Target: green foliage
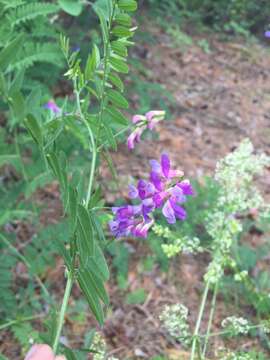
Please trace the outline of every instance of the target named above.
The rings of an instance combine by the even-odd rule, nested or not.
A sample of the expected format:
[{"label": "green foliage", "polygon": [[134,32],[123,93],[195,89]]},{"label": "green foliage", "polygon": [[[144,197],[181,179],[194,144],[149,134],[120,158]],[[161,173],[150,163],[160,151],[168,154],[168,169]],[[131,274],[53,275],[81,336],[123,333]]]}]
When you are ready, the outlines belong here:
[{"label": "green foliage", "polygon": [[264,0],[255,1],[249,0],[220,0],[216,1],[206,0],[201,1],[195,0],[166,0],[161,2],[157,0],[147,0],[152,11],[156,14],[158,13],[162,19],[166,13],[166,19],[171,19],[174,23],[179,24],[179,20],[183,24],[191,21],[197,25],[206,26],[219,31],[224,31],[228,34],[238,34],[246,36],[251,32],[260,33],[264,31],[263,27],[267,26],[269,21],[267,14],[270,10],[270,6],[268,2]]}]

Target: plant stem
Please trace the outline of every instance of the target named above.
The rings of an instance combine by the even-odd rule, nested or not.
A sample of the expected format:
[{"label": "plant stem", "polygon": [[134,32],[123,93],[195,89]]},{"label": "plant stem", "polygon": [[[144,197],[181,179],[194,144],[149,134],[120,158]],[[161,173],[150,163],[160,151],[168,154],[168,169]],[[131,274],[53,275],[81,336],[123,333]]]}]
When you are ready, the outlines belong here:
[{"label": "plant stem", "polygon": [[[90,200],[93,184],[95,171],[97,155],[97,151],[95,142],[92,130],[89,124],[85,118],[83,113],[81,109],[80,98],[79,90],[75,90],[76,100],[77,108],[81,119],[87,128],[89,134],[90,142],[90,150],[92,153],[92,159],[90,173],[89,179],[88,186],[86,201],[86,206],[87,208]],[[75,89],[76,89],[76,82],[75,85]]]},{"label": "plant stem", "polygon": [[213,320],[214,313],[215,311],[216,301],[218,289],[218,283],[217,281],[214,288],[213,299],[212,297],[211,307],[208,324],[205,340],[203,350],[203,357],[205,356],[207,348],[207,346],[210,334]]},{"label": "plant stem", "polygon": [[0,325],[0,330],[2,330],[13,325],[24,322],[37,319],[45,316],[43,313],[42,315],[38,315],[30,316],[23,318],[15,320],[7,321],[9,322]]},{"label": "plant stem", "polygon": [[203,295],[202,299],[198,316],[194,332],[193,337],[192,344],[192,348],[191,353],[190,360],[194,360],[195,359],[195,355],[198,339],[199,331],[203,315],[205,307],[209,289],[209,284],[210,286],[209,280],[206,284]]},{"label": "plant stem", "polygon": [[56,354],[60,337],[63,325],[64,325],[65,313],[67,308],[70,295],[73,283],[73,275],[68,269],[67,271],[67,281],[64,295],[59,315],[58,322],[55,339],[53,345],[53,352]]}]

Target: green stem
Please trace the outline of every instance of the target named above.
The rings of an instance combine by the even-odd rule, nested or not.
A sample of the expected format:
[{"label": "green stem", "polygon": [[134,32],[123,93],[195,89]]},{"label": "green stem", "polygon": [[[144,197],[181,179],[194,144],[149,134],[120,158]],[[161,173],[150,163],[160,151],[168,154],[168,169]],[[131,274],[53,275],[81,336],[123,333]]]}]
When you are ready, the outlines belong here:
[{"label": "green stem", "polygon": [[7,321],[9,322],[0,325],[0,330],[2,330],[13,325],[28,321],[37,319],[46,316],[42,314],[43,315],[38,314],[40,315],[36,315],[23,318],[15,320]]},{"label": "green stem", "polygon": [[217,281],[214,288],[213,299],[212,297],[211,307],[208,324],[205,340],[203,350],[203,357],[205,356],[207,348],[207,346],[210,334],[213,320],[214,313],[215,311],[216,301],[218,289],[218,283]]},{"label": "green stem", "polygon": [[[90,142],[90,152],[92,152],[92,159],[90,173],[89,179],[88,186],[86,201],[86,206],[87,208],[90,201],[93,185],[95,172],[97,156],[97,151],[95,142],[92,130],[89,124],[85,118],[83,113],[81,109],[80,98],[79,90],[75,90],[76,100],[77,108],[81,119],[87,128],[89,134]],[[75,85],[75,89],[76,89],[76,82]]]},{"label": "green stem", "polygon": [[206,284],[203,295],[202,299],[198,316],[194,332],[193,337],[192,344],[192,348],[191,353],[190,360],[194,360],[198,341],[199,331],[203,315],[205,307],[208,294],[209,290],[209,284],[210,286],[209,280]]},{"label": "green stem", "polygon": [[53,345],[53,350],[55,354],[56,354],[62,329],[63,325],[64,325],[65,313],[67,308],[70,295],[73,283],[73,274],[67,270],[67,281],[64,295],[60,311],[59,315],[58,322],[55,339]]}]

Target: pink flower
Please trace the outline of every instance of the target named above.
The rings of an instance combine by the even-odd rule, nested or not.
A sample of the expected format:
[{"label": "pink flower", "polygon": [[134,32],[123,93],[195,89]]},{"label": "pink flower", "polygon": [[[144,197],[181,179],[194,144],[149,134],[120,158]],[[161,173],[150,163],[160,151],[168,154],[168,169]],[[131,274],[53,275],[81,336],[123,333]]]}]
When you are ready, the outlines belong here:
[{"label": "pink flower", "polygon": [[47,102],[44,106],[45,108],[51,110],[54,114],[58,114],[62,111],[61,110],[54,101],[55,100],[51,100]]},{"label": "pink flower", "polygon": [[127,140],[127,145],[129,150],[133,150],[135,146],[135,144],[140,142],[141,138],[141,136],[146,127],[136,127],[134,131],[130,134]]},{"label": "pink flower", "polygon": [[165,111],[163,111],[153,110],[148,112],[144,115],[140,115],[138,114],[134,115],[132,119],[132,123],[135,125],[135,129],[132,131],[127,140],[127,145],[129,150],[133,150],[135,148],[135,144],[140,142],[142,133],[147,129],[153,130],[154,126],[159,122],[164,119],[165,113]]},{"label": "pink flower", "polygon": [[165,115],[165,111],[164,111],[152,110],[154,111],[150,111],[145,114],[146,118],[148,122],[147,127],[151,130],[153,130],[154,126],[159,122],[163,120]]}]

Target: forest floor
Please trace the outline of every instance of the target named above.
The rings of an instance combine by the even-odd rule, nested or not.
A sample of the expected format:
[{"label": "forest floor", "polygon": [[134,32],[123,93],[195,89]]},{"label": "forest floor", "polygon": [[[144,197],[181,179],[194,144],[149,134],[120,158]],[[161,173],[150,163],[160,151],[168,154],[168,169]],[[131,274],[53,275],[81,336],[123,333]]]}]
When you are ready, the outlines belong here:
[{"label": "forest floor", "polygon": [[[257,151],[263,151],[270,155],[270,54],[268,49],[257,43],[247,43],[235,41],[221,42],[216,35],[207,35],[210,53],[205,52],[197,43],[201,38],[193,39],[193,44],[183,49],[172,46],[172,37],[148,23],[147,28],[155,41],[151,44],[145,43],[132,50],[132,57],[141,60],[148,82],[161,83],[174,99],[170,119],[161,123],[157,128],[159,140],[147,137],[131,154],[123,143],[116,154],[112,154],[119,178],[119,187],[115,189],[111,187],[109,170],[103,169],[102,175],[106,180],[104,191],[108,203],[112,203],[117,198],[127,196],[127,188],[131,175],[135,178],[147,176],[149,169],[149,159],[158,158],[163,150],[169,153],[176,168],[184,170],[187,177],[196,178],[206,175],[212,176],[217,161],[236,147],[241,140],[247,137],[251,139]],[[188,353],[177,343],[172,342],[161,327],[158,317],[165,304],[181,302],[185,303],[191,311],[190,320],[194,325],[203,285],[202,277],[209,259],[203,255],[198,256],[184,255],[177,258],[168,273],[161,272],[158,266],[147,273],[142,272],[139,260],[148,250],[147,245],[130,239],[129,243],[132,253],[128,276],[128,289],[120,290],[113,276],[108,285],[111,301],[111,307],[103,331],[111,354],[122,360],[129,359],[148,359],[159,354],[169,359],[188,359]],[[48,209],[42,214],[44,223],[54,223],[61,215],[61,207],[57,187],[53,184],[40,193],[40,201],[46,201]],[[67,324],[68,332],[65,339],[73,339],[70,345],[80,344],[85,330],[94,324],[90,315],[83,321],[73,321],[71,316],[67,315]],[[44,278],[49,278],[51,283],[56,283],[55,288],[60,299],[63,291],[63,265],[60,259],[56,267],[48,271]],[[214,327],[219,328],[221,319],[232,314],[234,310],[234,304],[226,303],[219,297],[217,308],[217,314],[214,320]],[[148,295],[142,304],[129,304],[125,301],[127,293],[143,287]],[[259,347],[258,341],[255,337],[239,341],[242,349],[253,349]],[[11,351],[8,333],[6,340],[0,347],[3,352],[15,359],[15,351]],[[270,198],[270,172],[261,181],[267,197]],[[216,338],[213,344],[214,349],[226,345],[227,340]],[[261,241],[258,234],[250,234],[248,241],[254,244]],[[132,100],[135,108],[140,94],[133,93]],[[74,288],[73,299],[79,298],[79,290]],[[230,339],[230,347],[237,345]],[[203,327],[208,322],[205,317]]]}]

